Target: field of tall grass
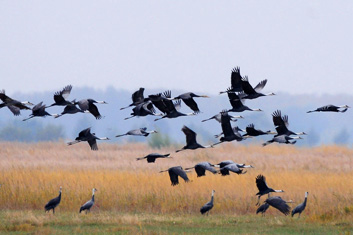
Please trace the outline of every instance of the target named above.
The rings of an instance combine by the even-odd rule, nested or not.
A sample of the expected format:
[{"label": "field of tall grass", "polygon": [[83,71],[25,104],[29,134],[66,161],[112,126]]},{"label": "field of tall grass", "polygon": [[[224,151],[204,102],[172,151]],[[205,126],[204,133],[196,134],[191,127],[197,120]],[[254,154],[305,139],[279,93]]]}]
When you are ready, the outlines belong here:
[{"label": "field of tall grass", "polygon": [[[91,151],[86,143],[79,144],[75,146],[66,146],[64,142],[31,144],[17,143],[0,143],[0,207],[1,211],[44,211],[44,206],[48,200],[58,195],[59,186],[63,187],[61,203],[55,213],[78,213],[80,206],[90,198],[93,187],[97,188],[95,205],[90,213],[123,213],[132,214],[155,213],[161,215],[197,216],[202,205],[210,200],[211,190],[215,189],[215,205],[210,214],[214,216],[228,215],[233,216],[251,216],[256,212],[257,190],[254,178],[259,174],[265,175],[269,186],[275,189],[284,189],[284,193],[276,194],[287,200],[293,200],[295,206],[303,201],[305,192],[309,191],[308,204],[302,216],[306,222],[320,222],[341,221],[350,223],[353,219],[353,150],[345,147],[325,146],[314,148],[297,148],[293,146],[274,145],[265,147],[259,146],[246,146],[235,144],[223,144],[211,149],[189,150],[174,154],[175,149],[153,149],[143,144],[116,145],[99,143],[100,151]],[[181,179],[179,185],[172,187],[167,173],[158,173],[173,166],[190,167],[201,161],[208,161],[215,164],[228,159],[241,163],[251,164],[255,167],[243,175],[232,174],[225,177],[206,172],[206,177],[197,178],[195,172],[188,173],[191,182],[186,183]],[[144,156],[152,152],[171,153],[172,159],[157,159],[155,164],[144,161],[136,161],[136,158]],[[283,215],[271,207],[267,212],[267,217]]]}]

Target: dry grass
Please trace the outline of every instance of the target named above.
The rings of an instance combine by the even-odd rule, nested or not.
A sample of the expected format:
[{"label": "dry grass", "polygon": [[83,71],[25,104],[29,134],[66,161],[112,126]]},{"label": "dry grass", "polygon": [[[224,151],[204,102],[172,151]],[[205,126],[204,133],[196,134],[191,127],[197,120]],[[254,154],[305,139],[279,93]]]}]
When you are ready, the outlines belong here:
[{"label": "dry grass", "polygon": [[[101,144],[99,152],[90,151],[87,144],[66,147],[64,143],[42,143],[38,144],[0,143],[0,181],[3,185],[0,189],[0,210],[42,210],[46,202],[57,195],[59,186],[63,186],[62,202],[56,211],[78,211],[80,206],[91,197],[91,188],[95,187],[99,190],[96,194],[96,204],[91,212],[116,211],[135,213],[155,213],[194,214],[199,213],[199,208],[210,199],[210,193],[212,189],[216,190],[213,214],[231,214],[236,215],[253,214],[256,209],[256,195],[255,176],[263,173],[267,178],[268,184],[274,188],[286,190],[281,196],[295,201],[294,205],[302,203],[305,191],[309,191],[308,206],[305,212],[308,221],[328,221],[338,217],[349,220],[353,219],[353,173],[352,164],[353,150],[348,148],[333,146],[308,149],[274,145],[266,147],[225,144],[212,149],[205,149],[172,153],[173,159],[157,159],[156,164],[149,164],[145,161],[138,161],[134,159],[156,151],[144,145],[117,145]],[[256,167],[243,176],[234,174],[224,177],[207,173],[206,177],[197,178],[195,173],[188,174],[192,182],[172,187],[167,173],[157,173],[172,166],[181,165],[185,168],[202,161],[217,163],[228,158],[240,163],[251,164]],[[175,149],[163,149],[157,152],[164,153],[173,152]],[[267,214],[279,214],[274,210],[269,210]]]}]

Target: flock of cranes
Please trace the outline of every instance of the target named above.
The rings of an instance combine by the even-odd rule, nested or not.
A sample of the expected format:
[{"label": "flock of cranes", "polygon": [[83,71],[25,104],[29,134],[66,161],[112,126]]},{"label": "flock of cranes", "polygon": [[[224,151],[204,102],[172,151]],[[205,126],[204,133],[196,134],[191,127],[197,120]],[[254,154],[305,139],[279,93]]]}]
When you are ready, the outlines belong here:
[{"label": "flock of cranes", "polygon": [[[219,94],[227,93],[228,98],[231,108],[223,110],[209,118],[202,120],[204,122],[214,119],[221,124],[222,133],[214,136],[220,141],[206,146],[198,143],[196,139],[197,135],[194,131],[184,125],[181,130],[186,135],[186,145],[182,148],[175,151],[194,150],[201,148],[212,148],[224,142],[241,141],[263,135],[273,135],[272,139],[265,142],[263,146],[276,142],[283,144],[295,144],[297,139],[303,139],[299,136],[307,134],[303,132],[294,132],[288,129],[289,119],[287,115],[282,115],[281,111],[277,110],[272,113],[272,120],[277,132],[258,130],[252,122],[243,130],[230,124],[243,116],[231,116],[229,112],[262,111],[261,109],[254,109],[244,105],[244,100],[250,100],[265,96],[276,95],[272,93],[261,93],[268,81],[263,79],[254,88],[250,83],[247,76],[241,76],[239,66],[231,71],[231,86]],[[172,98],[170,89],[161,93],[144,96],[144,88],[141,88],[132,94],[132,103],[120,109],[132,108],[131,116],[124,119],[151,115],[157,117],[155,121],[167,118],[171,119],[186,116],[191,116],[199,114],[200,110],[194,98],[210,98],[205,95],[198,95],[190,91]],[[4,90],[0,91],[0,98],[2,102],[0,108],[6,107],[16,116],[20,115],[20,110],[31,110],[32,114],[23,121],[36,117],[52,116],[56,118],[66,114],[85,113],[91,113],[97,120],[103,118],[95,104],[108,104],[104,101],[98,101],[89,98],[76,101],[75,99],[71,101],[67,100],[73,87],[69,84],[60,91],[54,93],[54,103],[48,106],[40,102],[32,108],[27,107],[34,104],[27,101],[18,101],[7,96]],[[186,173],[194,168],[198,177],[206,176],[206,171],[224,176],[230,175],[230,172],[240,175],[247,172],[244,168],[255,168],[250,165],[236,163],[231,160],[227,160],[214,165],[208,162],[201,162],[184,170],[182,166],[175,166],[159,172],[168,172],[172,186],[179,185],[179,176],[186,182],[190,181]],[[259,192],[257,193],[258,199],[257,205],[259,205],[261,196],[268,194],[268,197],[256,212],[264,214],[270,205],[286,215],[290,213],[289,201],[284,200],[278,196],[270,196],[270,193],[279,193],[285,191],[272,189],[267,185],[265,176],[259,174],[255,181]],[[109,137],[98,137],[88,128],[81,131],[75,140],[67,143],[69,146],[86,140],[92,150],[98,150],[97,140],[109,140]],[[349,106],[345,105],[340,106],[328,105],[307,112],[346,112]],[[126,132],[114,137],[121,137],[126,135],[141,136],[145,137],[158,132],[154,130],[148,131],[145,127]],[[171,158],[170,154],[151,153],[144,157],[137,158],[137,160],[146,159],[148,163],[155,163],[157,158]],[[45,205],[45,211],[55,210],[61,201],[62,187],[60,188],[58,197],[51,200]],[[200,209],[201,214],[208,213],[213,208],[215,190],[212,190],[211,200]],[[89,211],[95,202],[94,195],[97,189],[93,188],[91,200],[82,205],[79,212]],[[306,192],[304,202],[292,210],[292,216],[297,213],[301,214],[306,207],[308,192]],[[50,114],[45,109],[53,106],[64,106],[64,110],[59,114]],[[188,113],[180,113],[181,101],[194,112]]]}]

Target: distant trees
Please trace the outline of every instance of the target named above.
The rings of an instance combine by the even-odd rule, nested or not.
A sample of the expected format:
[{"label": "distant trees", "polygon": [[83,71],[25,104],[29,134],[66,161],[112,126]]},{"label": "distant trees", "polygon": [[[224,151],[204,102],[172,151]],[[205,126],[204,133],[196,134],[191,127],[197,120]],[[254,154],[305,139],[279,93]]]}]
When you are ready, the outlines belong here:
[{"label": "distant trees", "polygon": [[349,143],[349,141],[350,135],[346,128],[342,128],[341,131],[340,131],[334,136],[333,140],[335,144],[341,145],[345,145]]},{"label": "distant trees", "polygon": [[49,141],[55,141],[61,139],[65,137],[64,130],[63,126],[51,124],[44,125],[37,121],[33,121],[29,124],[21,121],[11,121],[7,123],[4,123],[0,129],[0,140],[5,141],[15,141],[26,142]]},{"label": "distant trees", "polygon": [[163,147],[169,147],[171,145],[171,141],[168,135],[167,134],[163,134],[159,132],[158,133],[151,135],[150,136],[148,140],[148,145],[153,148],[157,148],[159,149]]}]

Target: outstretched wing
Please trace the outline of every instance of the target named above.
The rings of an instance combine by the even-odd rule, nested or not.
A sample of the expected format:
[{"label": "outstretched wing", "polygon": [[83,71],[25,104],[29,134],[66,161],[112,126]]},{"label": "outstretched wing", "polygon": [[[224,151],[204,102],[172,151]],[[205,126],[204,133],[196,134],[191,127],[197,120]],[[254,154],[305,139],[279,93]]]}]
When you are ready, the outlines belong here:
[{"label": "outstretched wing", "polygon": [[196,113],[199,113],[200,111],[197,104],[193,98],[189,98],[187,99],[183,99],[183,102],[192,110]]},{"label": "outstretched wing", "polygon": [[64,86],[63,90],[54,93],[54,101],[57,103],[64,102],[65,100],[69,95],[72,89],[72,85],[69,85],[65,87]]},{"label": "outstretched wing", "polygon": [[248,77],[246,76],[245,75],[242,79],[242,85],[243,89],[246,94],[256,94],[256,92],[252,86],[250,84],[248,80]]},{"label": "outstretched wing", "polygon": [[240,68],[238,67],[234,67],[236,68],[233,68],[231,75],[231,81],[232,91],[239,92],[243,90],[242,85],[242,81],[241,83],[242,78],[240,74]]},{"label": "outstretched wing", "polygon": [[228,95],[229,100],[232,107],[235,109],[242,107],[243,105],[242,101],[237,94],[233,93],[227,93]]},{"label": "outstretched wing", "polygon": [[101,119],[102,117],[96,105],[91,102],[89,102],[89,106],[88,111],[97,119]]},{"label": "outstretched wing", "polygon": [[287,127],[289,125],[288,120],[288,115],[284,115],[282,118],[281,113],[281,111],[279,110],[277,110],[273,112],[272,116],[273,118],[273,122],[275,126],[283,126]]},{"label": "outstretched wing", "polygon": [[10,106],[7,106],[12,113],[16,116],[19,116],[20,114],[20,108],[17,107],[12,105],[8,105]]},{"label": "outstretched wing", "polygon": [[89,136],[91,134],[90,130],[91,132],[91,127],[90,127],[88,128],[87,128],[81,131],[78,136],[81,138],[83,138]]},{"label": "outstretched wing", "polygon": [[145,89],[144,88],[140,88],[137,92],[136,90],[132,95],[132,99],[133,103],[142,103],[144,100],[144,96],[143,94]]},{"label": "outstretched wing", "polygon": [[41,109],[43,105],[41,104],[44,102],[41,102],[39,103],[32,108],[32,111],[35,111]]},{"label": "outstretched wing", "polygon": [[290,208],[288,204],[280,197],[271,197],[267,199],[266,198],[265,202],[282,212],[283,214],[288,215],[290,212]]},{"label": "outstretched wing", "polygon": [[221,121],[221,125],[224,136],[230,136],[234,135],[234,132],[230,123],[230,119],[231,119],[227,112],[222,112]]},{"label": "outstretched wing", "polygon": [[264,191],[268,189],[267,183],[266,182],[266,178],[262,175],[258,175],[256,178],[256,183],[257,187],[259,190],[260,191]]},{"label": "outstretched wing", "polygon": [[182,129],[181,129],[186,136],[186,141],[187,145],[189,145],[195,143],[196,143],[196,136],[197,134],[189,128],[188,127],[184,125]]},{"label": "outstretched wing", "polygon": [[12,101],[13,101],[13,99],[9,97],[5,94],[5,90],[1,90],[0,93],[0,98],[4,103],[8,103]]},{"label": "outstretched wing", "polygon": [[260,92],[265,86],[267,82],[267,79],[266,79],[264,80],[263,80],[256,85],[254,89],[256,92]]},{"label": "outstretched wing", "polygon": [[97,139],[92,139],[88,140],[88,142],[89,146],[90,144],[91,150],[98,150],[98,146],[96,140]]}]

